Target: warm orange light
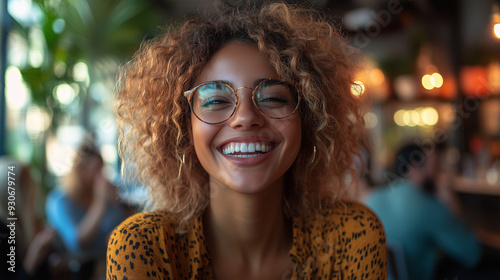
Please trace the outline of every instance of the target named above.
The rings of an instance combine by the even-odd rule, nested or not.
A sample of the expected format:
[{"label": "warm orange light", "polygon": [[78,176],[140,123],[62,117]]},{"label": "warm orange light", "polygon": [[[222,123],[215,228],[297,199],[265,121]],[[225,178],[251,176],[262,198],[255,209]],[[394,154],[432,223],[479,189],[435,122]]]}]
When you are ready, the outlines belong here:
[{"label": "warm orange light", "polygon": [[365,85],[360,81],[355,81],[351,87],[351,93],[355,96],[360,96],[364,93],[365,89]]},{"label": "warm orange light", "polygon": [[427,74],[422,77],[422,84],[424,88],[428,90],[432,90],[434,87],[431,75]]},{"label": "warm orange light", "polygon": [[434,108],[430,107],[418,107],[418,108],[407,110],[402,109],[397,111],[393,117],[396,124],[401,127],[405,127],[406,126],[411,127],[420,126],[418,127],[429,126],[433,126],[437,124],[439,119],[438,111]]},{"label": "warm orange light", "polygon": [[435,71],[432,75],[428,74],[424,75],[422,78],[422,84],[425,89],[430,90],[434,89],[435,88],[439,88],[443,86],[443,79],[442,75],[436,72]]},{"label": "warm orange light", "polygon": [[500,5],[495,3],[492,7],[491,21],[493,28],[493,33],[496,38],[500,39]]},{"label": "warm orange light", "polygon": [[493,28],[493,31],[496,38],[500,39],[500,23],[496,23]]},{"label": "warm orange light", "polygon": [[477,97],[484,96],[491,94],[490,87],[488,80],[488,74],[486,68],[482,66],[466,66],[462,68],[460,74],[460,83],[464,93],[468,96],[473,96]]},{"label": "warm orange light", "polygon": [[443,77],[438,73],[433,73],[431,76],[431,81],[434,87],[436,88],[440,88],[443,84]]},{"label": "warm orange light", "polygon": [[381,69],[373,69],[370,73],[370,78],[372,83],[376,85],[379,85],[383,83],[385,79],[385,76]]}]

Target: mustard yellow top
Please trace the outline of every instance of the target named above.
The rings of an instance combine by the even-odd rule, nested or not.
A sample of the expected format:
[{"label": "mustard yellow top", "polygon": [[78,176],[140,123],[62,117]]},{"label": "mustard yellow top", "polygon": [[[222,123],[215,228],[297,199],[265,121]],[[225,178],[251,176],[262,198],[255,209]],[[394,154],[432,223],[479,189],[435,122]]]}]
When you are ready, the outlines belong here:
[{"label": "mustard yellow top", "polygon": [[[386,256],[386,241],[383,226],[375,214],[363,205],[353,202],[340,203],[328,214],[318,214],[313,217],[293,217],[293,244],[290,253],[294,266],[291,272],[291,279],[387,279]],[[213,279],[210,255],[206,246],[203,229],[202,218],[197,218],[184,234],[176,234],[176,224],[172,222],[164,212],[154,212],[150,213],[139,213],[129,218],[114,230],[109,241],[107,253],[107,279]]]}]

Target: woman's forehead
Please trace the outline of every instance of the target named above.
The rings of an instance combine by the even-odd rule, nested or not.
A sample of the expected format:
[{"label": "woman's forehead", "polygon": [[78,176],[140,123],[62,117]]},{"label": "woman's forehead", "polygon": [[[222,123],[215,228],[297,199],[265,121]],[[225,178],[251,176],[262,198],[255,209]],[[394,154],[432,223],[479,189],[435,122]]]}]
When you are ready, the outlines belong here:
[{"label": "woman's forehead", "polygon": [[257,47],[248,43],[230,42],[225,45],[217,51],[204,67],[197,79],[198,83],[221,80],[226,81],[239,86],[238,83],[243,83],[247,86],[251,86],[255,80],[272,77],[276,77],[276,73],[266,56],[258,51]]}]

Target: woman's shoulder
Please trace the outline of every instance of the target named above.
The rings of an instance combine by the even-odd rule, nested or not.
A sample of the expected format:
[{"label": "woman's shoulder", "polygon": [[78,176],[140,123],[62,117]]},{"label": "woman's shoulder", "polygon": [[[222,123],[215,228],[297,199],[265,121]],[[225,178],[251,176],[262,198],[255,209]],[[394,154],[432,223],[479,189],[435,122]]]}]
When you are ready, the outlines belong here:
[{"label": "woman's shoulder", "polygon": [[365,205],[361,203],[353,201],[340,201],[334,205],[325,209],[323,209],[310,217],[304,219],[310,223],[314,224],[317,229],[320,229],[324,232],[339,233],[344,236],[352,236],[358,234],[374,234],[381,237],[384,237],[384,230],[381,222],[375,213]]},{"label": "woman's shoulder", "polygon": [[[146,274],[152,270],[155,262],[167,258],[164,263],[168,262],[168,255],[172,253],[167,251],[166,242],[172,238],[169,233],[174,234],[172,228],[172,223],[165,223],[168,219],[166,213],[156,212],[139,213],[132,216],[123,221],[118,227],[116,227],[110,236],[108,243],[107,255],[108,261],[111,265],[108,269],[108,274],[115,276],[125,274],[122,276],[133,275],[140,275],[139,279],[152,276]],[[159,274],[159,271],[154,272]],[[122,277],[117,278],[122,279]]]},{"label": "woman's shoulder", "polygon": [[325,207],[315,212],[315,214],[311,216],[314,220],[318,219],[322,220],[339,221],[347,222],[352,220],[373,219],[378,220],[377,216],[369,207],[362,203],[355,201],[340,201],[328,207]]},{"label": "woman's shoulder", "polygon": [[331,219],[338,220],[342,220],[343,222],[362,221],[364,220],[369,221],[379,222],[378,216],[366,205],[356,201],[341,201],[336,204],[330,209],[325,212]]},{"label": "woman's shoulder", "polygon": [[384,230],[382,224],[376,215],[366,206],[358,202],[350,201],[341,201],[330,207],[321,210],[310,216],[303,216],[298,224],[297,233],[300,239],[309,240],[310,247],[315,248],[325,248],[322,254],[331,255],[331,258],[321,257],[321,259],[328,260],[332,258],[336,258],[335,264],[342,273],[346,275],[352,275],[358,278],[363,278],[370,274],[370,279],[386,279],[386,243]]},{"label": "woman's shoulder", "polygon": [[197,267],[202,266],[205,262],[204,242],[196,240],[201,238],[202,233],[192,228],[182,233],[178,233],[177,219],[172,215],[165,212],[147,212],[133,215],[124,221],[114,230],[109,239],[107,254],[107,279],[146,279],[150,278],[177,279],[184,279],[192,271],[197,271]]},{"label": "woman's shoulder", "polygon": [[147,212],[137,213],[129,217],[122,222],[119,226],[114,229],[114,235],[122,233],[129,234],[133,234],[149,232],[155,231],[162,227],[164,231],[174,233],[176,228],[176,224],[175,220],[172,215],[165,212],[157,211],[159,212]]},{"label": "woman's shoulder", "polygon": [[358,202],[350,201],[344,201],[334,206],[325,218],[336,226],[337,245],[341,254],[342,262],[342,266],[345,273],[358,276],[360,278],[364,276],[370,275],[369,279],[386,279],[387,275],[386,244],[385,232],[382,224],[376,214],[366,206]]},{"label": "woman's shoulder", "polygon": [[365,232],[364,231],[375,233],[379,235],[384,235],[384,230],[381,222],[377,215],[368,207],[360,202],[352,201],[346,201],[337,204],[333,211],[333,215],[330,215],[330,219],[332,219],[344,225],[343,227],[346,231],[350,231],[354,232],[359,231]]}]

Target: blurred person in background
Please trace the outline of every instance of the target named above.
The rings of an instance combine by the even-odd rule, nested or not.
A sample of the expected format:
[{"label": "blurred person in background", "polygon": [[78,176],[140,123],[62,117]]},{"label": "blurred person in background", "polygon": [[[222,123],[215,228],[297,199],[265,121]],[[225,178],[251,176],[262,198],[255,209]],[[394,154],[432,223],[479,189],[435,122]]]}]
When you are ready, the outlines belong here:
[{"label": "blurred person in background", "polygon": [[454,259],[467,268],[471,268],[477,265],[481,257],[481,246],[471,229],[440,201],[434,193],[438,193],[437,184],[439,168],[437,155],[434,150],[426,150],[415,144],[409,144],[398,151],[394,165],[395,179],[390,185],[373,190],[367,200],[367,205],[372,208],[380,218],[385,228],[389,247],[391,243],[401,245],[410,280],[431,280],[434,276],[441,252]]},{"label": "blurred person in background", "polygon": [[92,140],[86,139],[78,149],[70,172],[64,179],[60,188],[53,189],[47,197],[46,210],[48,222],[53,226],[63,242],[65,250],[71,255],[72,259],[70,264],[73,272],[74,279],[99,279],[104,277],[104,267],[107,243],[110,232],[127,217],[127,209],[120,202],[115,185],[106,179],[103,173],[103,160],[97,148]]},{"label": "blurred person in background", "polygon": [[[66,265],[61,256],[53,253],[56,235],[53,229],[45,225],[40,213],[40,188],[32,178],[30,167],[8,156],[0,157],[0,249],[1,255],[0,260],[2,264],[0,273],[1,279],[60,279],[68,271]],[[10,261],[11,247],[15,248],[15,267],[12,272],[7,269],[11,266]],[[10,240],[11,230],[15,231],[14,239]],[[8,218],[15,218],[15,220],[8,220]],[[7,227],[12,224],[15,226]]]},{"label": "blurred person in background", "polygon": [[444,143],[437,143],[424,149],[426,158],[425,169],[425,178],[423,184],[423,190],[432,195],[436,196],[438,200],[446,206],[455,216],[460,217],[463,213],[463,208],[456,194],[451,187],[453,180],[456,175],[454,171],[447,167],[443,166],[442,162],[446,163],[447,162],[442,160],[446,155],[447,151]]}]

